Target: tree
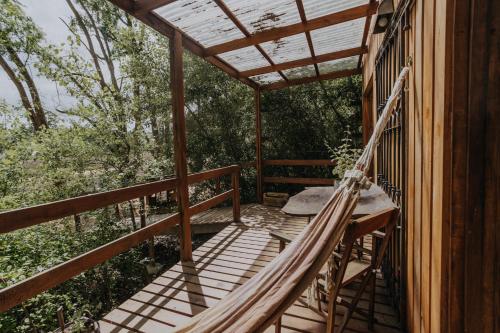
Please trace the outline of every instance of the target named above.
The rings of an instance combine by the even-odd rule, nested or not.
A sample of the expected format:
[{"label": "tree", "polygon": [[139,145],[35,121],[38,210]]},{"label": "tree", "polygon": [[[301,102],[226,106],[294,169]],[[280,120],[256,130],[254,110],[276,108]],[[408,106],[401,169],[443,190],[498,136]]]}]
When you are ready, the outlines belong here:
[{"label": "tree", "polygon": [[108,151],[105,163],[118,187],[137,182],[137,177],[150,178],[172,173],[170,126],[170,104],[167,41],[120,11],[109,3],[96,0],[65,0],[73,15],[72,19],[65,23],[69,30],[68,45],[63,45],[46,53],[40,68],[42,73],[66,89],[68,93],[78,100],[78,106],[65,110],[57,110],[77,119],[78,124],[90,126],[95,132],[94,140]]},{"label": "tree", "polygon": [[0,65],[15,86],[19,94],[23,106],[27,113],[35,131],[48,127],[47,120],[37,87],[30,71],[30,65],[34,58],[38,57],[42,49],[43,34],[30,18],[26,16],[19,4],[13,0],[0,0]]}]

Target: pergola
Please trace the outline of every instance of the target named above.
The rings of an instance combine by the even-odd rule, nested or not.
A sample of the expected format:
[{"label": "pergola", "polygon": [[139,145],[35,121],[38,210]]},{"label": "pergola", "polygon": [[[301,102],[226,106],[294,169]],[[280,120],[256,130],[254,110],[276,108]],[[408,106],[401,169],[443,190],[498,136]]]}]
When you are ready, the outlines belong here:
[{"label": "pergola", "polygon": [[178,196],[182,238],[181,255],[183,259],[191,259],[191,243],[189,213],[189,199],[187,177],[186,144],[184,105],[183,49],[189,50],[255,90],[256,120],[256,145],[257,199],[262,200],[263,177],[262,172],[260,91],[284,88],[295,85],[361,74],[362,55],[368,51],[366,45],[372,16],[377,10],[378,2],[374,0],[340,0],[336,1],[314,0],[147,0],[108,0],[120,8],[170,39],[171,65],[171,79],[175,156],[179,192]]},{"label": "pergola", "polygon": [[339,0],[335,1],[315,0],[244,0],[109,0],[113,3],[160,33],[171,39],[179,32],[182,47],[201,57],[252,88],[264,90],[277,89],[299,84],[354,75],[361,73],[361,57],[367,51],[366,44],[372,14],[375,13],[378,3],[372,0]]}]

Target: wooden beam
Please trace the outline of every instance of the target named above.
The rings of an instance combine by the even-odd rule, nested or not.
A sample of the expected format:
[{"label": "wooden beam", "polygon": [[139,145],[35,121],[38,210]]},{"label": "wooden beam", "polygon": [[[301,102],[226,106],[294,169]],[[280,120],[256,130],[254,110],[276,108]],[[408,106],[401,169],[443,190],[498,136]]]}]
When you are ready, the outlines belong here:
[{"label": "wooden beam", "polygon": [[176,188],[177,183],[177,179],[174,178],[150,183],[137,185],[125,188],[82,196],[58,201],[25,208],[8,211],[0,213],[0,234],[9,232],[42,223],[77,214],[84,212],[101,208],[114,204],[168,190]]},{"label": "wooden beam", "polygon": [[233,197],[234,190],[232,189],[231,189],[206,200],[194,205],[189,208],[189,215],[192,216],[207,210]]},{"label": "wooden beam", "polygon": [[233,221],[235,222],[239,222],[241,221],[240,217],[241,213],[240,204],[240,178],[241,168],[238,168],[238,170],[232,174],[231,180],[233,195],[232,199],[233,213]]},{"label": "wooden beam", "polygon": [[148,12],[140,15],[136,13],[136,9],[135,1],[131,0],[107,0],[109,1],[118,7],[134,17],[163,35],[171,39],[173,38],[175,31],[179,31],[182,36],[183,47],[194,54],[205,59],[207,61],[225,72],[234,78],[255,89],[259,86],[253,81],[240,75],[238,71],[232,66],[217,56],[208,56],[205,49],[197,42],[188,36],[184,34],[160,16],[153,12]]},{"label": "wooden beam", "polygon": [[262,163],[265,167],[267,165],[278,166],[333,166],[336,164],[334,161],[326,159],[314,160],[299,160],[284,159],[280,160],[263,160]]},{"label": "wooden beam", "polygon": [[356,47],[350,49],[329,53],[309,58],[300,59],[292,61],[281,63],[277,65],[271,66],[267,66],[240,72],[242,76],[248,77],[282,70],[316,64],[324,62],[348,57],[363,54],[367,52],[367,47]]},{"label": "wooden beam", "polygon": [[134,14],[137,15],[143,15],[151,11],[176,1],[177,0],[136,0],[135,3]]},{"label": "wooden beam", "polygon": [[[370,15],[371,16],[367,16],[365,23],[363,35],[362,40],[361,47],[366,47],[368,35],[371,23],[371,20],[372,16]],[[358,62],[358,68],[362,68],[361,67],[363,55],[364,54],[360,54]],[[370,0],[370,4],[375,2],[375,0]]]},{"label": "wooden beam", "polygon": [[333,185],[335,181],[333,178],[310,178],[288,177],[264,177],[264,183],[272,183],[289,184],[312,185]]},{"label": "wooden beam", "polygon": [[191,174],[188,175],[188,183],[189,185],[201,182],[207,180],[215,178],[218,178],[222,176],[231,174],[238,171],[239,167],[238,165],[233,165],[231,166],[230,166],[214,169],[209,170]]},{"label": "wooden beam", "polygon": [[170,62],[171,84],[173,122],[174,142],[174,150],[176,170],[176,175],[178,179],[178,187],[177,194],[178,208],[181,218],[180,228],[181,260],[192,260],[192,252],[191,231],[189,209],[189,200],[188,183],[186,153],[187,152],[186,141],[186,132],[184,102],[184,86],[183,63],[183,40],[180,31],[175,31],[174,37],[170,44]]},{"label": "wooden beam", "polygon": [[275,90],[297,85],[310,83],[319,81],[324,80],[330,80],[345,77],[361,74],[362,70],[357,68],[348,70],[338,71],[322,75],[318,77],[310,77],[291,80],[287,82],[278,82],[266,85],[261,87],[261,90]]},{"label": "wooden beam", "polygon": [[[251,34],[241,22],[227,6],[222,0],[213,0],[226,15],[237,27],[246,37],[250,37]],[[254,45],[257,49],[262,55],[270,64],[271,66],[275,65],[273,61],[270,57],[260,45]],[[286,81],[289,79],[280,71],[278,71],[278,72],[282,78]]]},{"label": "wooden beam", "polygon": [[[305,24],[307,23],[307,18],[305,12],[305,11],[302,0],[296,0],[296,3],[302,23]],[[311,35],[309,31],[305,32],[305,33],[308,45],[312,59],[313,58],[317,57],[316,56],[313,45]],[[314,63],[315,73],[316,71],[316,76],[320,76],[319,68],[317,64],[318,63]]]},{"label": "wooden beam", "polygon": [[3,312],[42,292],[52,288],[89,269],[141,243],[154,236],[162,233],[179,223],[179,214],[174,214],[139,230],[83,254],[46,270],[31,277],[6,288],[0,290],[0,312]]},{"label": "wooden beam", "polygon": [[375,13],[378,3],[379,2],[377,2],[360,6],[323,16],[307,21],[307,23],[299,23],[258,32],[248,37],[238,39],[210,47],[206,49],[206,55],[210,56],[266,42],[275,40],[297,34],[318,29],[371,15]]},{"label": "wooden beam", "polygon": [[257,181],[256,187],[257,195],[257,201],[261,203],[263,199],[263,190],[262,167],[262,155],[261,134],[262,136],[261,126],[260,93],[261,95],[260,89],[255,89],[255,107],[256,129],[256,163],[257,177],[256,181]]}]

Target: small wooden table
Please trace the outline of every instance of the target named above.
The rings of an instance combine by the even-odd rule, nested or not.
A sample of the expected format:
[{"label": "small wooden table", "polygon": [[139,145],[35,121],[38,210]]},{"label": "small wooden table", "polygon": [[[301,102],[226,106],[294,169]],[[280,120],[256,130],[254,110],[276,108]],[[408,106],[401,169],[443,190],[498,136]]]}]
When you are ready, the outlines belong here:
[{"label": "small wooden table", "polygon": [[[333,194],[337,187],[335,186],[329,186],[327,187],[310,187],[290,198],[286,205],[281,209],[284,213],[296,216],[304,216],[311,217],[317,215]],[[374,183],[369,190],[361,190],[359,201],[353,213],[353,217],[359,217],[377,212],[387,208],[392,208],[397,207],[382,189],[376,185]]]}]

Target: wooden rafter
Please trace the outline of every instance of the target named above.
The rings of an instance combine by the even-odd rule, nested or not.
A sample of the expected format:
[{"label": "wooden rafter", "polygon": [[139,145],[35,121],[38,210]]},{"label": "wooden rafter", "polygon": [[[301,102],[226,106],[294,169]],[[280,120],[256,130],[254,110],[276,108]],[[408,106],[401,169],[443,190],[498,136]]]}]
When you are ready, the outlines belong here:
[{"label": "wooden rafter", "polygon": [[238,39],[210,47],[206,49],[206,56],[214,55],[262,43],[279,39],[293,35],[326,27],[360,18],[372,15],[376,10],[378,2],[373,2],[375,3],[363,5],[342,11],[323,16],[307,21],[307,23],[298,23],[282,27],[275,28],[268,30],[256,33],[248,37]]},{"label": "wooden rafter", "polygon": [[248,77],[283,70],[311,65],[316,65],[320,63],[333,60],[340,59],[352,56],[361,55],[367,52],[367,47],[358,47],[349,49],[330,53],[329,53],[314,57],[301,59],[296,60],[282,63],[272,66],[268,66],[262,67],[240,72],[241,76]]},{"label": "wooden rafter", "polygon": [[338,71],[318,76],[309,77],[290,80],[287,82],[276,82],[271,84],[265,85],[260,88],[262,90],[273,90],[280,89],[292,86],[304,84],[324,80],[329,80],[334,79],[356,75],[362,73],[361,69],[356,68],[356,69]]},{"label": "wooden rafter", "polygon": [[[371,23],[371,15],[368,15],[366,19],[364,29],[361,46],[364,47],[366,47],[367,40],[370,27]],[[363,55],[362,53],[359,57],[358,64],[358,68],[362,68],[361,67]],[[369,4],[371,4],[375,2],[375,0],[370,0]]]},{"label": "wooden rafter", "polygon": [[[241,22],[227,6],[222,0],[213,0],[226,15],[237,27],[246,37],[250,37],[251,34]],[[257,49],[262,55],[270,64],[271,66],[275,66],[275,64],[268,54],[262,48],[260,45],[254,45]],[[286,76],[280,71],[277,71],[284,80],[288,80]]]},{"label": "wooden rafter", "polygon": [[[296,0],[296,2],[300,17],[303,24],[307,23],[307,20],[302,0]],[[310,52],[312,58],[316,57],[312,40],[311,36],[310,31],[306,31],[305,33]],[[314,66],[317,77],[318,76],[320,75],[319,69],[317,63],[314,63]]]},{"label": "wooden rafter", "polygon": [[255,89],[258,85],[253,81],[240,75],[238,71],[232,66],[217,56],[206,56],[206,49],[202,47],[199,43],[177,29],[161,17],[153,12],[148,12],[139,16],[136,12],[137,7],[134,0],[108,0],[115,5],[165,36],[172,40],[176,31],[181,32],[183,43],[183,47],[198,56],[204,58],[209,62],[240,81]]},{"label": "wooden rafter", "polygon": [[178,0],[136,0],[134,6],[134,11],[135,15],[142,15],[147,13],[153,10],[169,4]]}]

